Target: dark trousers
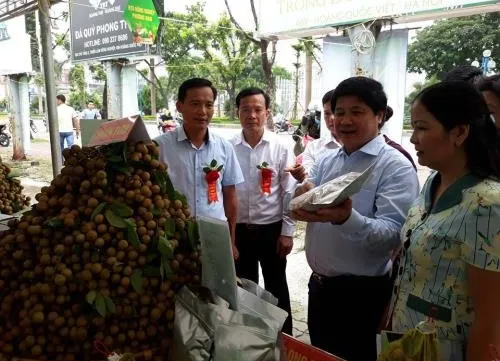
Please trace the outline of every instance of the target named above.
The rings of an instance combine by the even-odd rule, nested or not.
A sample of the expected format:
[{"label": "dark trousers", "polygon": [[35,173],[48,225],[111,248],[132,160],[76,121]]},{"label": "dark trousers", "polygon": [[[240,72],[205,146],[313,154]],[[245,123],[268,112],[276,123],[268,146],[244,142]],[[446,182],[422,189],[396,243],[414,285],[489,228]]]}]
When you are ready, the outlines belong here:
[{"label": "dark trousers", "polygon": [[309,286],[308,325],[312,345],[345,359],[349,361],[376,361],[376,335],[380,321],[390,297],[391,289],[391,283],[389,275],[378,277],[352,276],[342,276],[326,278],[313,273],[310,279]]},{"label": "dark trousers", "polygon": [[278,300],[278,306],[289,313],[282,330],[292,336],[292,327],[291,308],[289,292],[286,277],[286,258],[280,258],[277,253],[277,243],[281,233],[281,229],[282,221],[265,225],[258,225],[236,224],[236,243],[239,253],[239,259],[235,262],[237,277],[249,279],[257,283],[259,279],[258,264],[260,262],[266,290],[273,294]]}]

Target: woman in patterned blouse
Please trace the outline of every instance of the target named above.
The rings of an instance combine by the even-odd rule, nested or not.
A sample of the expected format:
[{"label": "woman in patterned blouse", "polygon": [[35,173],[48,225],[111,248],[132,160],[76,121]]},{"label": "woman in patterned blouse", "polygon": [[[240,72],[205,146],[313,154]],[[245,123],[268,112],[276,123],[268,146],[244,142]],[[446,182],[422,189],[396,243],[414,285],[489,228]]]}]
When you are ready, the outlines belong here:
[{"label": "woman in patterned blouse", "polygon": [[393,330],[403,332],[415,327],[419,322],[431,317],[436,320],[443,361],[491,361],[490,344],[500,348],[500,182],[500,148],[497,133],[481,94],[466,83],[443,82],[423,90],[415,99],[412,106],[412,125],[414,129],[411,141],[415,146],[419,163],[435,170],[426,183],[419,198],[411,209],[402,231],[404,250],[395,288],[396,302],[393,318]]}]

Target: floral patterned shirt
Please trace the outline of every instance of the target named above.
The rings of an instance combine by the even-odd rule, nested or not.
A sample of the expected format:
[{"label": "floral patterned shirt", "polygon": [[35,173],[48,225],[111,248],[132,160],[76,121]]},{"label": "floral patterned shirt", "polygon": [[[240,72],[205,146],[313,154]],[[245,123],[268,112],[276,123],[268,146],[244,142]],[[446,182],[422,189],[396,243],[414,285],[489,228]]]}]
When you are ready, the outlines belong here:
[{"label": "floral patterned shirt", "polygon": [[467,274],[467,264],[489,271],[500,272],[500,183],[490,179],[482,179],[470,174],[463,177],[446,190],[432,207],[432,191],[439,183],[439,173],[435,173],[430,176],[414,206],[410,210],[406,222],[402,229],[403,254],[394,292],[397,296],[393,319],[393,330],[399,332],[404,332],[414,327],[429,316],[435,318],[440,339],[458,341],[463,344],[467,339],[468,330],[474,318],[474,314],[468,289]]}]

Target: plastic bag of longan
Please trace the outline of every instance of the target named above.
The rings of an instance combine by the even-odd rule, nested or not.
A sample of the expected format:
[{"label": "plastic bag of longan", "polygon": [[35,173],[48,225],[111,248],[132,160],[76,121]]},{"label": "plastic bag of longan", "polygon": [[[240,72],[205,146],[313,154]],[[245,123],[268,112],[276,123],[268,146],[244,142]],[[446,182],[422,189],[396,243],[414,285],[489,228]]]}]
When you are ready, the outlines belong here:
[{"label": "plastic bag of longan", "polygon": [[411,330],[404,334],[402,338],[396,341],[390,343],[388,348],[381,353],[377,360],[378,361],[442,361],[440,355],[439,348],[439,344],[436,331],[434,327],[430,328],[428,325],[424,325]]}]

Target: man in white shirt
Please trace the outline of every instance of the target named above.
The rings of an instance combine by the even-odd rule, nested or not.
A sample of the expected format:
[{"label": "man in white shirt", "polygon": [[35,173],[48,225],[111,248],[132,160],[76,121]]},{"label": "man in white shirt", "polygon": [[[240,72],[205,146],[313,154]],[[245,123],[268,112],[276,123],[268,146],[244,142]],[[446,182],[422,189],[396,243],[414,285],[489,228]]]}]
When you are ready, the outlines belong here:
[{"label": "man in white shirt", "polygon": [[326,125],[330,132],[330,133],[327,137],[323,137],[314,140],[308,143],[303,153],[297,157],[298,162],[293,168],[288,169],[294,178],[295,177],[300,183],[304,180],[310,172],[315,162],[323,156],[330,150],[338,148],[340,145],[336,138],[335,134],[334,119],[330,101],[334,91],[333,89],[325,93],[322,99],[323,109],[323,113]]},{"label": "man in white shirt", "polygon": [[237,276],[258,282],[258,262],[261,266],[266,290],[278,298],[278,306],[290,313],[282,330],[292,335],[292,325],[290,299],[286,277],[286,256],[292,251],[295,222],[286,214],[287,205],[295,188],[295,181],[285,169],[294,162],[293,152],[275,134],[265,130],[265,123],[269,113],[270,98],[261,88],[248,88],[241,91],[236,98],[236,104],[243,132],[231,139],[246,182],[237,185],[238,201],[238,211],[236,231],[236,245],[239,255],[236,265]]},{"label": "man in white shirt", "polygon": [[81,117],[83,119],[101,119],[101,117],[100,112],[96,109],[94,104],[93,102],[89,102],[87,105],[87,108],[83,110]]},{"label": "man in white shirt", "polygon": [[80,133],[79,120],[77,115],[74,109],[66,104],[66,99],[64,95],[57,95],[57,112],[60,138],[61,152],[65,149],[65,141],[66,143],[66,148],[70,148],[74,143],[74,139],[73,130],[76,129],[76,137],[78,138]]}]

